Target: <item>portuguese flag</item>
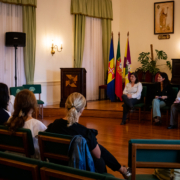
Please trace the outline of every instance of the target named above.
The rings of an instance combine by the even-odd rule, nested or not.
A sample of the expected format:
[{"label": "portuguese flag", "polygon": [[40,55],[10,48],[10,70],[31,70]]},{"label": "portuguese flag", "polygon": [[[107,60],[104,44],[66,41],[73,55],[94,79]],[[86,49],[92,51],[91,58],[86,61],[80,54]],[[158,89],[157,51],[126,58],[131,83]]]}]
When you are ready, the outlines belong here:
[{"label": "portuguese flag", "polygon": [[117,50],[116,59],[116,69],[115,84],[115,92],[116,96],[120,98],[121,102],[122,100],[122,96],[123,92],[122,87],[122,65],[121,60],[120,45],[120,35],[119,33],[118,42]]}]

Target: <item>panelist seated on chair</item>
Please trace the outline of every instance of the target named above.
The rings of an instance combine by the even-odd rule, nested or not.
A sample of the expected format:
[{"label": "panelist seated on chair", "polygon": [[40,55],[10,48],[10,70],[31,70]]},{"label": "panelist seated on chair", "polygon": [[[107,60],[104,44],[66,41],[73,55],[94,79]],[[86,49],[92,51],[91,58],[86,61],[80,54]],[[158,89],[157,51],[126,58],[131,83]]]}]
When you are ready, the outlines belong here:
[{"label": "panelist seated on chair", "polygon": [[19,129],[17,128],[23,128],[30,129],[32,134],[34,147],[35,151],[33,158],[38,159],[40,159],[39,147],[38,142],[38,138],[37,138],[39,131],[44,131],[47,129],[46,127],[43,123],[38,120],[33,118],[32,115],[32,114],[35,110],[37,106],[37,102],[34,93],[29,90],[25,89],[25,90],[20,91],[16,96],[14,104],[14,112],[12,115],[5,124],[11,132],[15,132]]},{"label": "panelist seated on chair", "polygon": [[170,126],[167,128],[170,129],[178,128],[178,113],[180,110],[180,90],[177,95],[177,97],[173,104],[171,105],[170,116]]},{"label": "panelist seated on chair", "polygon": [[98,144],[96,137],[98,133],[97,130],[89,129],[82,125],[77,122],[79,122],[79,118],[84,109],[86,104],[86,100],[84,96],[81,94],[76,92],[69,95],[66,101],[65,106],[67,110],[67,112],[66,117],[60,119],[56,119],[54,122],[49,125],[46,131],[52,133],[62,134],[74,136],[75,135],[82,135],[87,141],[88,146],[94,161],[95,168],[96,172],[101,173],[106,173],[106,165],[114,171],[119,171],[125,178],[127,174],[127,168],[123,166],[120,165],[120,164],[113,155],[102,146],[102,145]]},{"label": "panelist seated on chair", "polygon": [[161,108],[172,103],[172,98],[171,96],[172,92],[172,88],[168,78],[168,75],[166,73],[162,72],[161,71],[158,75],[158,83],[155,85],[154,94],[155,92],[154,97],[155,97],[152,102],[153,117],[156,125],[162,124],[161,123],[161,115],[160,108]]},{"label": "panelist seated on chair", "polygon": [[10,96],[9,94],[8,87],[6,84],[2,83],[0,83],[0,125],[3,125],[6,121],[7,123],[7,121],[11,115],[11,113],[12,113],[14,109],[13,108],[14,100],[14,96]]},{"label": "panelist seated on chair", "polygon": [[133,73],[130,74],[130,82],[127,84],[126,85],[123,92],[122,98],[124,102],[123,107],[123,116],[121,124],[122,125],[126,124],[126,121],[127,115],[129,111],[129,110],[133,109],[133,106],[140,101],[141,97],[142,87],[142,83],[138,81],[138,79],[137,74],[133,72]]}]

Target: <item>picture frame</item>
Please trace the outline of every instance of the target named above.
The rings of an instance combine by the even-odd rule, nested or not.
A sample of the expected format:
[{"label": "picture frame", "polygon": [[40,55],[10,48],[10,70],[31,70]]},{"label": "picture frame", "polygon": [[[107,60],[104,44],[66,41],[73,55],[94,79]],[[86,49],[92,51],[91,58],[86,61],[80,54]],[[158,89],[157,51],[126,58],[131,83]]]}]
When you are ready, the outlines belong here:
[{"label": "picture frame", "polygon": [[158,2],[154,3],[154,34],[173,34],[174,32],[174,1],[166,1],[164,2]]}]

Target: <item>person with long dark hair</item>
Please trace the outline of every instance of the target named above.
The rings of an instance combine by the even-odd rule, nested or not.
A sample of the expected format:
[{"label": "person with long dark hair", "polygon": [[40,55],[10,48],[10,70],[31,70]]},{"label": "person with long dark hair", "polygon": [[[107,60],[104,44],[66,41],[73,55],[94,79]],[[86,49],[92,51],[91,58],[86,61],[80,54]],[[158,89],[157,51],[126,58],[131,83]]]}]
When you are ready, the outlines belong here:
[{"label": "person with long dark hair", "polygon": [[38,159],[40,159],[40,155],[38,142],[38,138],[37,138],[39,130],[40,131],[44,131],[46,130],[46,126],[41,122],[38,120],[33,118],[32,115],[36,110],[37,105],[37,101],[33,92],[27,89],[20,91],[16,96],[14,104],[14,111],[12,115],[5,124],[12,133],[17,131],[19,127],[20,128],[23,128],[30,129],[32,134],[35,152],[33,158]]},{"label": "person with long dark hair", "polygon": [[11,114],[10,113],[7,109],[10,97],[9,94],[8,88],[6,84],[2,83],[0,83],[0,125],[3,125],[9,118]]},{"label": "person with long dark hair", "polygon": [[91,129],[89,129],[82,125],[77,122],[79,122],[79,118],[81,115],[84,109],[86,104],[86,100],[84,96],[79,93],[75,92],[71,94],[70,94],[67,99],[65,105],[67,112],[65,117],[60,119],[56,119],[54,122],[49,125],[46,131],[47,132],[62,134],[71,135],[73,136],[78,135],[82,135],[87,141],[88,146],[94,161],[95,167],[96,172],[101,173],[105,173],[106,171],[106,165],[114,171],[118,171],[126,178],[130,174],[129,170],[125,167],[120,165],[120,164],[116,159],[108,150],[98,143],[96,137],[98,133],[97,130]]},{"label": "person with long dark hair", "polygon": [[121,124],[122,125],[126,124],[126,120],[128,112],[133,109],[133,107],[141,98],[142,86],[141,82],[138,81],[138,79],[137,74],[133,72],[133,73],[130,74],[130,79],[128,84],[126,84],[126,85],[123,92],[122,98],[124,102],[123,107],[123,116]]},{"label": "person with long dark hair", "polygon": [[155,92],[154,97],[155,97],[152,102],[153,116],[156,125],[162,124],[161,123],[161,115],[160,108],[161,108],[167,105],[167,104],[171,104],[172,98],[171,99],[172,88],[168,78],[168,75],[164,72],[160,72],[158,75],[158,82],[155,86]]}]

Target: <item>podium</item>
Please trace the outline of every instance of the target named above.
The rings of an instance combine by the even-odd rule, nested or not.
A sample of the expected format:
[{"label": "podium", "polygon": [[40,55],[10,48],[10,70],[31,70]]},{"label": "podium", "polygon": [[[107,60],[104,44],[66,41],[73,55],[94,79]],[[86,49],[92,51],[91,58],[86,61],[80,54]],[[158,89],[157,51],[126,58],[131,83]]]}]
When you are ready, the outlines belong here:
[{"label": "podium", "polygon": [[78,92],[81,93],[86,99],[86,72],[85,68],[60,68],[61,73],[61,94],[60,107],[65,107],[65,103],[67,98],[70,94],[74,92]]}]

